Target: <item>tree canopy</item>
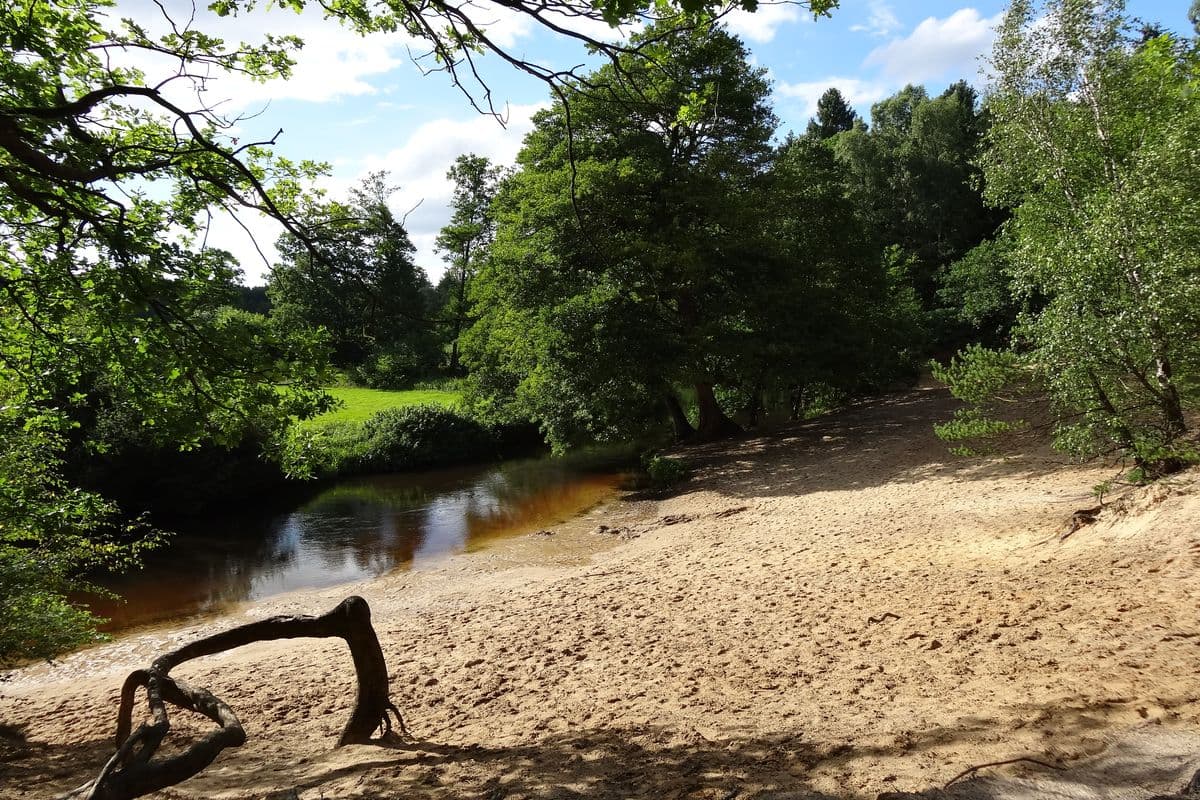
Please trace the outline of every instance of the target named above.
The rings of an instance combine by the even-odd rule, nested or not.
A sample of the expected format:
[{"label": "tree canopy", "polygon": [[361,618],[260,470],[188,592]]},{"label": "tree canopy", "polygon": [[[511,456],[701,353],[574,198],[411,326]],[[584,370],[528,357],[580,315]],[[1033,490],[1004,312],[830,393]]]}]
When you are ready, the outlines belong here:
[{"label": "tree canopy", "polygon": [[415,250],[402,223],[395,218],[387,203],[394,188],[388,185],[386,173],[372,173],[350,192],[349,202],[317,202],[308,204],[300,216],[307,239],[285,233],[278,245],[281,261],[272,268],[267,287],[272,304],[272,321],[288,337],[308,329],[323,329],[328,336],[334,366],[354,370],[368,385],[390,389],[429,371],[437,360],[435,341],[423,290],[429,285],[424,272],[413,261]]},{"label": "tree canopy", "polygon": [[480,274],[472,296],[478,320],[466,337],[466,355],[482,407],[533,416],[560,445],[582,438],[626,436],[641,429],[649,419],[669,411],[679,433],[692,432],[679,403],[681,391],[694,398],[696,434],[711,438],[736,429],[730,413],[758,407],[763,391],[778,382],[826,372],[813,364],[862,355],[863,348],[831,352],[853,340],[857,326],[840,326],[838,307],[858,290],[888,304],[881,263],[844,200],[832,158],[799,145],[778,159],[770,141],[776,126],[763,71],[751,66],[743,43],[717,26],[671,31],[651,27],[633,41],[646,43],[654,61],[622,61],[585,76],[586,86],[538,116],[518,160],[518,171],[503,184],[497,203],[498,231],[491,259]]},{"label": "tree canopy", "polygon": [[[979,349],[966,354],[948,371],[954,385],[965,392],[972,385],[1032,384],[1047,392],[1053,404],[1054,433],[1060,446],[1080,456],[1116,450],[1135,459],[1146,475],[1170,470],[1195,456],[1188,442],[1186,409],[1196,404],[1200,360],[1199,229],[1195,223],[1194,199],[1200,195],[1200,168],[1191,156],[1200,130],[1200,108],[1193,99],[1200,84],[1200,62],[1195,45],[1162,35],[1143,41],[1117,1],[1053,0],[1041,8],[1025,0],[1016,1],[1005,18],[993,57],[997,85],[989,101],[992,123],[983,165],[989,199],[1014,209],[1006,231],[1010,246],[1007,270],[1014,288],[1030,304],[1013,334],[1009,354],[1002,359]],[[986,419],[997,392],[979,394],[955,432],[965,435],[1002,430]]]}]

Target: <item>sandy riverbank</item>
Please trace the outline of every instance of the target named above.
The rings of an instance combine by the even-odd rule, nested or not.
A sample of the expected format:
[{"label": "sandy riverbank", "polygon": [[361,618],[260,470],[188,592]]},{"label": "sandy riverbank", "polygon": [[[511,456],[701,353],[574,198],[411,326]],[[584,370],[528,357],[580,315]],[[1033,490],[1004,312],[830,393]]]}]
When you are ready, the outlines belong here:
[{"label": "sandy riverbank", "polygon": [[[697,474],[677,498],[611,506],[548,537],[525,537],[427,571],[392,575],[366,584],[292,595],[220,618],[228,626],[271,613],[323,611],[351,592],[370,600],[392,677],[392,694],[418,741],[407,748],[332,748],[353,697],[349,657],[325,641],[257,645],[180,668],[176,674],[213,691],[237,710],[251,740],[164,797],[713,798],[867,797],[940,785],[973,764],[1025,756],[1076,766],[1075,772],[988,770],[1004,777],[1038,773],[1079,797],[1144,797],[1173,786],[1200,754],[1200,492],[1187,476],[1170,489],[1139,493],[1130,508],[1057,542],[1071,511],[1094,504],[1089,487],[1114,475],[1113,467],[1067,467],[1044,451],[985,462],[954,460],[929,429],[952,408],[943,392],[926,389],[867,403],[777,435],[691,451]],[[107,758],[119,681],[152,653],[198,635],[195,626],[150,631],[13,675],[1,685],[0,797],[44,797],[86,781]],[[1000,797],[1019,784],[980,781],[971,796]],[[599,523],[630,529],[625,537],[591,532]],[[203,730],[177,714],[181,734]]]}]

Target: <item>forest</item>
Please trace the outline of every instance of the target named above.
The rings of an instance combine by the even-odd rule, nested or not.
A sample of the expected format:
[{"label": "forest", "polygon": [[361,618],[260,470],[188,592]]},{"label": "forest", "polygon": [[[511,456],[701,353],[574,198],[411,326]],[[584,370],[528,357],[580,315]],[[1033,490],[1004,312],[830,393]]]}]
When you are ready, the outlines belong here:
[{"label": "forest", "polygon": [[[582,3],[597,20],[644,22],[618,45],[568,32],[591,53],[586,66],[562,73],[520,60],[452,4],[322,2],[330,21],[363,35],[402,31],[422,42],[460,86],[477,76],[475,60],[498,56],[546,83],[546,97],[513,165],[462,152],[446,176],[453,199],[435,246],[447,269],[434,284],[392,199],[398,188],[386,171],[370,171],[342,198],[315,188],[326,166],[276,155],[272,140],[247,142],[220,108],[184,106],[169,89],[211,69],[264,79],[289,73],[298,43],[283,35],[255,45],[231,43],[182,24],[164,34],[95,13],[104,3],[21,0],[0,11],[0,237],[0,665],[50,659],[106,637],[79,593],[101,590],[97,577],[132,569],[171,540],[172,521],[315,483],[623,443],[666,483],[685,474],[671,454],[789,428],[850,405],[907,390],[931,373],[957,401],[935,428],[944,448],[968,459],[1008,452],[1024,436],[1043,436],[1070,464],[1119,463],[1119,484],[1139,488],[1183,473],[1200,461],[1195,420],[1200,388],[1200,1],[1190,8],[1191,32],[1130,16],[1120,0],[1011,0],[999,24],[984,83],[971,75],[934,91],[913,83],[858,112],[837,84],[825,89],[805,130],[784,130],[772,104],[772,79],[711,3]],[[246,287],[235,256],[205,243],[213,213],[266,214],[282,229],[265,287]],[[311,424],[336,408],[334,387],[452,392],[455,403],[388,408],[359,421]],[[159,85],[111,54],[165,53],[179,68]],[[220,15],[259,14],[248,1],[219,0]],[[839,3],[811,0],[804,14],[836,18]],[[541,21],[537,2],[515,7]]]}]

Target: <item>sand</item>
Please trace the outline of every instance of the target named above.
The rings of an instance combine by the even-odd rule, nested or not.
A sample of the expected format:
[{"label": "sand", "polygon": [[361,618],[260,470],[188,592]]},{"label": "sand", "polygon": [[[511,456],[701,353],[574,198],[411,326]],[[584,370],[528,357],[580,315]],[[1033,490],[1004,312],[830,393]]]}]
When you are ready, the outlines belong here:
[{"label": "sand", "polygon": [[[927,387],[867,403],[764,437],[687,450],[695,474],[675,497],[608,504],[546,536],[522,536],[421,572],[396,573],[361,585],[291,594],[208,621],[142,632],[47,665],[15,671],[0,683],[0,797],[46,797],[84,782],[108,756],[117,689],[125,672],[196,635],[272,613],[322,612],[350,593],[368,598],[392,676],[392,693],[416,739],[403,747],[332,747],[354,696],[349,657],[336,642],[312,641],[261,644],[180,667],[174,674],[212,690],[237,710],[251,740],[162,797],[193,798],[760,798],[874,797],[885,792],[926,792],[927,797],[1143,797],[1177,788],[1200,764],[1200,497],[1193,472],[1152,490],[1136,490],[1061,543],[1071,512],[1095,504],[1092,486],[1117,474],[1114,465],[1069,466],[1043,448],[983,461],[951,457],[929,428],[954,407],[943,391]],[[1024,756],[1047,763],[986,768],[942,794],[938,788],[972,765]],[[183,741],[205,728],[180,712],[176,728]]]}]

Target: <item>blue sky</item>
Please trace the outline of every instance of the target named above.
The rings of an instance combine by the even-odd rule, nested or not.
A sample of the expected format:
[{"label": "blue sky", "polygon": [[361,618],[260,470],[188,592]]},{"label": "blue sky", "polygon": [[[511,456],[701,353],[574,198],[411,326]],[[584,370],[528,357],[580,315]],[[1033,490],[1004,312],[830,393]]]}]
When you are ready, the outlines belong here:
[{"label": "blue sky", "polygon": [[[473,151],[505,164],[512,161],[529,126],[529,116],[548,99],[547,87],[490,58],[484,61],[496,104],[507,112],[508,126],[475,111],[444,74],[423,75],[410,59],[405,40],[395,35],[357,36],[314,14],[260,9],[234,21],[199,17],[197,26],[232,40],[256,41],[265,32],[298,34],[305,42],[292,79],[259,85],[232,76],[210,81],[204,97],[230,113],[256,115],[242,124],[247,137],[281,130],[277,153],[328,162],[333,170],[324,187],[338,197],[370,170],[387,170],[400,189],[391,197],[394,210],[403,217],[418,251],[418,262],[435,282],[445,267],[433,249],[433,238],[447,220],[450,189],[444,174],[458,154]],[[739,12],[729,18],[729,27],[745,40],[757,64],[767,69],[773,82],[775,111],[782,121],[781,132],[803,130],[819,96],[828,86],[837,86],[864,117],[869,116],[870,105],[910,83],[926,85],[934,93],[961,77],[981,87],[986,68],[980,58],[990,50],[994,28],[1007,4],[1002,0],[844,0],[831,18],[815,20],[801,6],[763,3],[755,14]],[[492,10],[482,1],[477,18],[490,23],[493,37],[512,51],[532,60],[570,66],[586,59],[581,46],[540,29],[522,17]],[[230,250],[240,257],[248,284],[261,284],[268,267],[241,229],[229,220],[217,220],[208,242]],[[1191,30],[1185,16],[1190,0],[1129,0],[1129,13],[1181,31]],[[244,218],[270,262],[277,230],[270,221]],[[120,3],[121,13],[144,21],[153,7],[145,0]]]}]

